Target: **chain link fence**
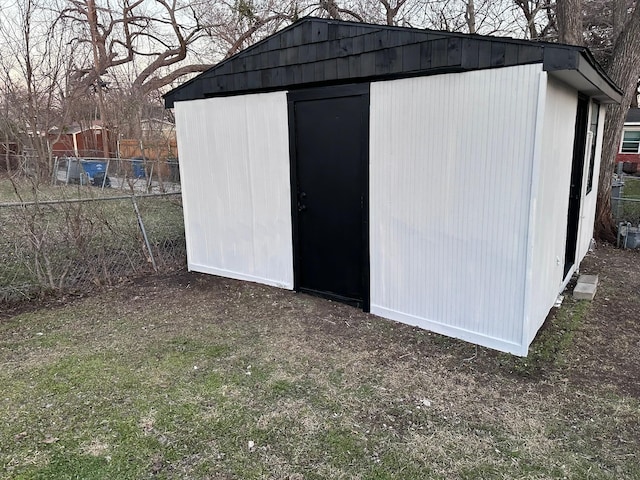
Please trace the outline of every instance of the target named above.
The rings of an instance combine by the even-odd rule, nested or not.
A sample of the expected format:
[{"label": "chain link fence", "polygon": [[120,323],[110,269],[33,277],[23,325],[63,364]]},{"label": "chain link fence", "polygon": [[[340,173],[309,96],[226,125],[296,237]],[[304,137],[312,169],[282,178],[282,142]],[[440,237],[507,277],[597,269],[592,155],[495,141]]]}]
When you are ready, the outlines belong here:
[{"label": "chain link fence", "polygon": [[130,158],[102,158],[98,157],[84,158],[61,156],[54,158],[51,185],[89,185],[103,189],[109,188],[123,192],[156,193],[180,192],[180,181],[178,160],[174,158],[158,160],[152,160],[144,157]]},{"label": "chain link fence", "polygon": [[612,214],[618,228],[618,232],[617,245],[625,248],[640,248],[640,177],[630,175],[620,174],[615,177],[612,188],[612,196],[611,200]]},{"label": "chain link fence", "polygon": [[640,223],[640,177],[623,174],[615,180],[612,189],[612,214],[617,224],[624,222],[628,222],[637,227]]},{"label": "chain link fence", "polygon": [[81,187],[85,197],[41,200],[37,198],[26,201],[0,203],[0,304],[28,299],[50,291],[80,291],[93,286],[115,283],[126,277],[159,271],[168,271],[181,268],[186,264],[186,255],[182,207],[179,193],[120,195],[112,191],[110,196],[95,196],[93,187]]}]

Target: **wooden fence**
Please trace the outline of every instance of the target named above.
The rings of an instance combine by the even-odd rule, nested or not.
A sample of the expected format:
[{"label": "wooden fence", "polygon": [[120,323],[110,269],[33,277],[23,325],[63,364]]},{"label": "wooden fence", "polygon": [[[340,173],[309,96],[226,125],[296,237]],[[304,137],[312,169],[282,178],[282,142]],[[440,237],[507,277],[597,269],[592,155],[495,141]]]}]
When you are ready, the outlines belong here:
[{"label": "wooden fence", "polygon": [[119,157],[123,159],[144,158],[146,162],[155,164],[156,173],[166,179],[171,173],[170,166],[178,157],[177,143],[175,139],[171,139],[164,141],[147,142],[134,139],[121,139],[118,145],[119,153]]},{"label": "wooden fence", "polygon": [[118,146],[120,158],[130,158],[143,157],[152,161],[172,159],[178,158],[177,141],[173,139],[161,142],[146,142],[134,139],[121,139]]}]

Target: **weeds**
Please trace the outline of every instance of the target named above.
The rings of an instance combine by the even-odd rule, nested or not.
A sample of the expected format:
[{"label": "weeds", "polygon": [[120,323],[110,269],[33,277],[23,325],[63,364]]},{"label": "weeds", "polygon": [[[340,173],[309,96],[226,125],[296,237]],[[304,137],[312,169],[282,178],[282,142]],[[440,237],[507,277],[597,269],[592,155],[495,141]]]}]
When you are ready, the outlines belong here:
[{"label": "weeds", "polygon": [[[59,197],[52,205],[41,200],[16,206],[0,205],[0,303],[31,298],[51,292],[67,291],[94,285],[112,284],[122,278],[150,270],[150,257],[142,238],[130,199],[95,198],[90,187],[50,187]],[[154,258],[161,269],[167,270],[182,266],[185,261],[184,230],[181,205],[169,197],[139,198],[140,213],[145,223]],[[27,200],[20,193],[20,185],[13,182],[14,192],[21,203]],[[78,198],[69,199],[64,195],[76,195],[83,192]]]}]

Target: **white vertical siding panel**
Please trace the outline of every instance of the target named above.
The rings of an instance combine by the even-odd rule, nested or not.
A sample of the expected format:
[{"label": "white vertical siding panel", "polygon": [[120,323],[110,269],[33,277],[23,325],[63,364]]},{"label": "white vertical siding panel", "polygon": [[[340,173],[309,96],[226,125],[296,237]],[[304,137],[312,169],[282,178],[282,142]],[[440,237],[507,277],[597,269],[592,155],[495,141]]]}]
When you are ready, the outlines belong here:
[{"label": "white vertical siding panel", "polygon": [[531,265],[530,299],[528,316],[529,320],[525,340],[527,345],[532,341],[554,303],[563,282],[568,207],[577,102],[577,91],[553,78],[548,76],[539,166],[537,191],[533,192],[536,208],[532,231],[534,244]]},{"label": "white vertical siding panel", "polygon": [[370,215],[371,311],[376,314],[503,350],[521,353],[524,286],[532,153],[540,65],[523,66],[375,83],[371,85]]},{"label": "white vertical siding panel", "polygon": [[293,288],[293,264],[290,195],[287,104],[285,92],[210,99],[176,103],[177,127],[187,242],[188,266],[192,270],[289,288]]}]

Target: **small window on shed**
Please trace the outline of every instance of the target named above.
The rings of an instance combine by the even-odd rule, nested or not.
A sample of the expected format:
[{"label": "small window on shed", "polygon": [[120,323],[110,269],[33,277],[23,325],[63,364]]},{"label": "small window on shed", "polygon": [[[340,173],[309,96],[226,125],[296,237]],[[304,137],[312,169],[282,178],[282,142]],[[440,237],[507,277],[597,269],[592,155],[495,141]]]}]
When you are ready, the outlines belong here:
[{"label": "small window on shed", "polygon": [[623,137],[620,152],[623,153],[630,153],[635,154],[640,153],[640,131],[628,130],[623,132]]},{"label": "small window on shed", "polygon": [[586,192],[587,194],[591,192],[593,186],[593,182],[595,159],[596,152],[597,134],[600,109],[600,104],[596,102],[592,102],[591,115],[589,125],[589,131],[591,138],[591,145],[589,155],[589,169],[587,181],[587,187]]}]

